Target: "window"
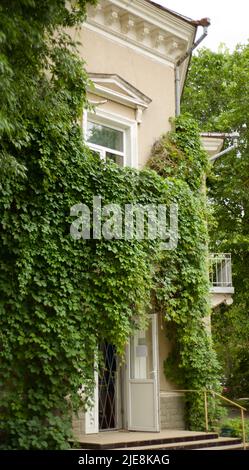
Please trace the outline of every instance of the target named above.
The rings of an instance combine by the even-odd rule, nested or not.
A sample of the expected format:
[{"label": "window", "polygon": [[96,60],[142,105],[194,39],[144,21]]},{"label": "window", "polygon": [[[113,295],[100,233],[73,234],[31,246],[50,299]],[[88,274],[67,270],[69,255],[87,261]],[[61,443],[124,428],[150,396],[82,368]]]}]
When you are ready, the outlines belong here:
[{"label": "window", "polygon": [[126,134],[125,130],[104,124],[96,122],[88,118],[87,125],[87,139],[90,148],[100,155],[105,161],[113,161],[121,167],[125,165],[126,138]]},{"label": "window", "polygon": [[94,113],[88,112],[85,111],[83,119],[83,130],[85,138],[90,148],[99,155],[105,162],[112,161],[122,167],[127,166],[138,168],[137,126],[137,122],[120,115],[113,113],[109,111],[97,108]]}]

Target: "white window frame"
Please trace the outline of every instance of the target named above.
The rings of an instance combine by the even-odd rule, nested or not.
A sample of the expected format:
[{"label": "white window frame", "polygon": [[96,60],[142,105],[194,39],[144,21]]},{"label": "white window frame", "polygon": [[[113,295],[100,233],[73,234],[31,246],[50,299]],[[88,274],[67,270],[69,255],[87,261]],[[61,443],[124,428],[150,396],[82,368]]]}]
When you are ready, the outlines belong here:
[{"label": "white window frame", "polygon": [[[106,152],[115,154],[124,157],[124,166],[129,166],[134,168],[138,168],[138,159],[137,136],[137,122],[114,113],[104,110],[96,109],[96,112],[89,112],[85,111],[83,118],[83,132],[85,140],[88,145],[91,149],[96,151],[100,154],[101,158],[105,159]],[[87,143],[87,121],[89,120],[97,124],[103,125],[124,132],[124,152],[121,152],[95,144]]]},{"label": "white window frame", "polygon": [[122,133],[123,135],[123,150],[122,152],[111,148],[89,142],[88,144],[91,149],[98,152],[102,158],[106,161],[106,154],[109,153],[119,156],[123,157],[123,166],[127,165],[126,164],[127,146],[127,140],[126,131],[123,129],[113,124],[108,125],[108,126],[99,120],[96,116],[92,117],[88,116],[88,120],[97,125],[105,125],[105,126],[118,131]]}]

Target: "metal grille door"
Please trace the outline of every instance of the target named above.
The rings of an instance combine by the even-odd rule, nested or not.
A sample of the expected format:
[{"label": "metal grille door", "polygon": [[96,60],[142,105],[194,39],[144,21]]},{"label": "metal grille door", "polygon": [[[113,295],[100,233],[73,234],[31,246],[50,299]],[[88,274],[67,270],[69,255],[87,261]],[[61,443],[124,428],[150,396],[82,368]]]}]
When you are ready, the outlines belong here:
[{"label": "metal grille door", "polygon": [[117,358],[116,351],[114,346],[104,341],[101,346],[101,350],[103,354],[103,363],[99,375],[99,430],[108,430],[117,428]]}]

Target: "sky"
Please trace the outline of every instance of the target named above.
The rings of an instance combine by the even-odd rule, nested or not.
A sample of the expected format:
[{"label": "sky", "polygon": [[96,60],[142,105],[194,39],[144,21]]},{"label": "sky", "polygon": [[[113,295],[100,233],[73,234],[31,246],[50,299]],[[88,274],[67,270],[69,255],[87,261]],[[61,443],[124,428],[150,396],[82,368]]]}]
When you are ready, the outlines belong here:
[{"label": "sky", "polygon": [[208,37],[203,41],[202,46],[208,47],[214,51],[217,51],[220,43],[224,43],[232,51],[238,43],[246,44],[249,38],[249,0],[236,0],[235,2],[227,0],[209,0],[205,1],[201,0],[153,0],[153,1],[179,13],[196,20],[206,17],[211,18],[211,25],[209,29]]}]

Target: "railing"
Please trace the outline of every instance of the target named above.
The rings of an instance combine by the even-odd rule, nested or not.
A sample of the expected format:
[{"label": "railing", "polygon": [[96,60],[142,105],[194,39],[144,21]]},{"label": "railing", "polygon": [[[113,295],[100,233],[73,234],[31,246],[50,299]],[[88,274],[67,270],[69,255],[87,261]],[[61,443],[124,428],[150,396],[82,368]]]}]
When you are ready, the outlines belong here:
[{"label": "railing", "polygon": [[232,287],[232,272],[231,253],[214,253],[210,255],[210,282],[213,288],[227,288]]},{"label": "railing", "polygon": [[247,448],[246,442],[245,423],[245,419],[244,412],[248,410],[237,403],[229,399],[214,391],[210,390],[172,390],[172,392],[185,393],[203,393],[204,397],[205,420],[205,426],[206,432],[209,432],[208,410],[208,394],[210,394],[223,400],[240,409],[241,415],[242,431],[242,435],[243,449],[246,450]]}]

